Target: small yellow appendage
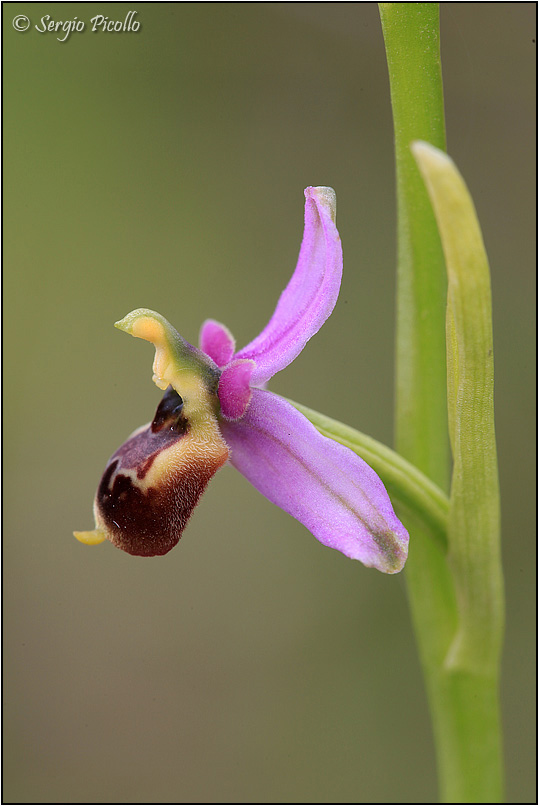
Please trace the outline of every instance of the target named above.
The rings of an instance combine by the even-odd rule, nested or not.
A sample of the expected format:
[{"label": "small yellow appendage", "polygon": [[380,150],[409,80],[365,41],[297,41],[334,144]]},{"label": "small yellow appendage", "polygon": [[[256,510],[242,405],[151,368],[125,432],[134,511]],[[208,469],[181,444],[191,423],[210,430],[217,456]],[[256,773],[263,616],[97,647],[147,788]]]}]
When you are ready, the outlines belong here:
[{"label": "small yellow appendage", "polygon": [[91,531],[77,532],[73,532],[73,534],[78,541],[87,545],[95,545],[99,544],[103,542],[107,539],[106,535],[104,531],[100,529],[95,529]]}]

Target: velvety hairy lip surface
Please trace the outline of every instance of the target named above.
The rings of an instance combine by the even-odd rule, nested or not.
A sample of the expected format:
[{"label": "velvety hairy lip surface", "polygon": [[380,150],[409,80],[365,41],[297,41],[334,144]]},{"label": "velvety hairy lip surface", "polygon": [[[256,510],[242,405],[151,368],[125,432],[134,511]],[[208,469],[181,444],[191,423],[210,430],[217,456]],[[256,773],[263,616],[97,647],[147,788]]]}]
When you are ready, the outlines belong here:
[{"label": "velvety hairy lip surface", "polygon": [[113,460],[103,477],[96,498],[96,506],[99,510],[101,521],[107,528],[111,542],[128,553],[141,556],[154,556],[166,554],[177,544],[193,509],[211,476],[188,471],[177,475],[171,474],[165,485],[141,489],[131,477],[122,473],[118,466],[118,460]]},{"label": "velvety hairy lip surface", "polygon": [[[211,463],[184,462],[191,446],[189,422],[183,413],[183,400],[173,388],[169,386],[158,407],[152,423],[136,431],[111,457],[99,485],[95,501],[95,507],[100,523],[106,528],[110,541],[132,555],[147,556],[164,555],[177,544],[193,509],[214,471]],[[160,472],[164,465],[166,473]]]}]

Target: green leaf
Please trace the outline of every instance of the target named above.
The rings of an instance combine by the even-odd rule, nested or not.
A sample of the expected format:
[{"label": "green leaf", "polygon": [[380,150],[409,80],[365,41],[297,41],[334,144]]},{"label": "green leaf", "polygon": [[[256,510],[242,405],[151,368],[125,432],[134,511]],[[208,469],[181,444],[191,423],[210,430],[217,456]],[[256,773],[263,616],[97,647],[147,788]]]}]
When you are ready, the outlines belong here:
[{"label": "green leaf", "polygon": [[500,556],[500,512],[493,397],[493,347],[490,278],[488,262],[472,199],[460,174],[448,156],[427,143],[415,142],[412,150],[425,181],[434,209],[444,249],[448,277],[447,324],[447,376],[450,437],[454,463],[450,499],[448,536],[449,546],[448,557],[456,588],[459,623],[457,633],[447,656],[446,665],[450,669],[497,674],[503,630],[503,585]]}]

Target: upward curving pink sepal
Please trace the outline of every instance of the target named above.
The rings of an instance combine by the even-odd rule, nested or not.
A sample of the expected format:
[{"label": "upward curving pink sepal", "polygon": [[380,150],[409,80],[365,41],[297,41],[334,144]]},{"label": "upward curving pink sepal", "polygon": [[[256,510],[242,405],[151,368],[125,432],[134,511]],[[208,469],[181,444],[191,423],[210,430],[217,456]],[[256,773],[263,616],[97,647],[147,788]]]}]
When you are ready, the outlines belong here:
[{"label": "upward curving pink sepal", "polygon": [[310,187],[305,190],[305,222],[303,239],[296,269],[281,297],[269,322],[260,335],[236,354],[236,358],[253,359],[257,365],[251,381],[254,386],[260,386],[293,361],[302,350],[307,342],[320,328],[332,312],[338,296],[342,274],[342,252],[339,234],[335,225],[335,193],[331,188],[319,187]]}]

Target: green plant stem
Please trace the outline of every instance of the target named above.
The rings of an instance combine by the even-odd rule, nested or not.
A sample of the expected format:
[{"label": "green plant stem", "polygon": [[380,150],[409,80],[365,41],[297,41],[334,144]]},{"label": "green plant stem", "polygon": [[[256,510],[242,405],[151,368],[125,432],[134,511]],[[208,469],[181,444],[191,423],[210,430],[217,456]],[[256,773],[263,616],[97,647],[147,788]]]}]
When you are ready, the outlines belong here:
[{"label": "green plant stem", "polygon": [[[394,122],[397,184],[398,236],[396,388],[396,450],[443,489],[448,490],[449,460],[447,421],[445,326],[446,280],[442,248],[428,195],[410,150],[411,142],[420,138],[444,150],[445,144],[443,97],[439,43],[439,9],[436,3],[379,3],[388,64]],[[501,799],[496,678],[445,663],[459,629],[459,615],[453,571],[447,556],[423,529],[411,530],[410,553],[406,571],[408,593],[433,722],[441,801],[450,803],[497,802]]]},{"label": "green plant stem", "polygon": [[445,134],[442,81],[439,44],[439,12],[437,3],[380,3],[380,12],[388,62],[394,123],[398,216],[396,379],[396,416],[395,421],[397,450],[446,491],[449,486],[449,444],[447,426],[445,345],[445,326],[446,278],[442,248],[429,198],[410,150],[410,143],[418,138],[445,150]]}]

